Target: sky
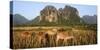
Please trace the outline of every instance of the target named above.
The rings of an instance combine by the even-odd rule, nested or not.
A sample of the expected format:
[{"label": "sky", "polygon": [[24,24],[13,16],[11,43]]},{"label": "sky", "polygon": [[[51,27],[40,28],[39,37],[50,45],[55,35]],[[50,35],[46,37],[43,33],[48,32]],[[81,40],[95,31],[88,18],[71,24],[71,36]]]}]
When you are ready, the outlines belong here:
[{"label": "sky", "polygon": [[29,20],[31,20],[35,18],[35,17],[40,15],[40,12],[45,6],[50,5],[51,5],[57,8],[58,9],[60,8],[64,8],[65,5],[69,5],[76,8],[79,12],[80,17],[81,17],[85,15],[89,15],[94,16],[92,15],[97,14],[97,6],[93,5],[79,5],[73,4],[69,4],[65,3],[67,4],[63,3],[65,4],[61,3],[50,3],[46,2],[48,3],[41,2],[27,1],[13,1],[13,14],[20,14]]}]

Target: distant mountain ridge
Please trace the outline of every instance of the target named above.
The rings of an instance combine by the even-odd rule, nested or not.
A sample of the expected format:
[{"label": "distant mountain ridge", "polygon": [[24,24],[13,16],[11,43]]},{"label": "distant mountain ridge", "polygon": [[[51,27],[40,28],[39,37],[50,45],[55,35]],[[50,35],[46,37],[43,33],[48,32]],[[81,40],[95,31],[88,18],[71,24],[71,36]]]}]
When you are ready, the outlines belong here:
[{"label": "distant mountain ridge", "polygon": [[19,14],[14,14],[13,17],[13,25],[18,25],[23,24],[29,21],[28,19],[27,19],[23,16]]},{"label": "distant mountain ridge", "polygon": [[91,15],[85,15],[81,18],[83,19],[85,23],[90,24],[97,24],[97,15],[89,16]]}]

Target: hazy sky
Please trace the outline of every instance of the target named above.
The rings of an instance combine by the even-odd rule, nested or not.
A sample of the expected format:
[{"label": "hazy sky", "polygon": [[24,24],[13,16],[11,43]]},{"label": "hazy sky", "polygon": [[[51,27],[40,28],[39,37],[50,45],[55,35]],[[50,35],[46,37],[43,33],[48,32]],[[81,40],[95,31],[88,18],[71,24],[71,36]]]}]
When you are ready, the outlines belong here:
[{"label": "hazy sky", "polygon": [[40,12],[45,6],[50,5],[55,6],[58,10],[60,8],[64,8],[65,5],[69,5],[73,7],[77,8],[77,9],[79,12],[80,17],[82,17],[84,15],[92,15],[97,14],[97,7],[94,5],[82,5],[68,4],[54,3],[45,3],[41,2],[27,1],[14,1],[13,4],[13,14],[20,14],[24,16],[25,17],[30,20],[35,18],[36,16],[40,15]]}]

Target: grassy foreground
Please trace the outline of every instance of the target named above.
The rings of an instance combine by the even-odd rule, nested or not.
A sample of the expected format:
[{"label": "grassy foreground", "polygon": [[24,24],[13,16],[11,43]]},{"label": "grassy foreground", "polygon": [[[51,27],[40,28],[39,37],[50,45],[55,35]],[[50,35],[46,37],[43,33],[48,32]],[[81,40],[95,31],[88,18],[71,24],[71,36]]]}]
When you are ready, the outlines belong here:
[{"label": "grassy foreground", "polygon": [[[76,27],[78,28],[74,27],[61,27],[63,28],[59,27],[45,27],[41,28],[37,27],[38,28],[34,27],[19,27],[21,28],[17,27],[14,27],[13,30],[13,41],[12,39],[13,43],[12,48],[17,48],[15,49],[22,48],[37,48],[46,47],[50,47],[65,46],[69,46],[82,45],[86,45],[97,44],[97,31],[96,31],[94,27],[94,29],[90,29],[83,27],[85,28],[80,28]],[[58,41],[56,41],[56,36],[58,35],[49,35],[47,38],[46,36],[47,40],[42,39],[40,42],[38,38],[36,38],[36,37],[39,31],[40,32],[46,32],[48,29],[50,31],[54,28],[59,29],[63,29],[64,31],[63,32],[69,35],[74,36],[74,38],[73,39],[69,39],[65,41],[62,39],[61,39]],[[30,34],[29,38],[27,34],[26,38],[25,36],[20,36],[24,33],[22,32],[26,32],[30,33]],[[56,33],[59,34],[59,32]]]}]

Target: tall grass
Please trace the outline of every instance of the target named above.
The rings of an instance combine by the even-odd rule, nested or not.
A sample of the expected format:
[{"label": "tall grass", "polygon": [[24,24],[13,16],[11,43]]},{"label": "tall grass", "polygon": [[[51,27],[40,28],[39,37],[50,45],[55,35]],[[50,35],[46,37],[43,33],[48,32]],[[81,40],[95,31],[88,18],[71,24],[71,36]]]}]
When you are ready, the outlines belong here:
[{"label": "tall grass", "polygon": [[[32,33],[34,32],[36,31],[27,31],[33,34],[31,36],[31,37],[24,39],[20,36],[21,34],[24,30],[18,31],[19,30],[15,30],[13,33],[13,47],[11,48],[18,48],[16,49],[21,48],[38,48],[42,47],[40,48],[45,47],[51,47],[64,46],[68,46],[81,45],[86,45],[93,44],[97,44],[97,32],[93,30],[81,30],[77,31],[67,30],[64,32],[68,31],[66,32],[70,31],[69,32],[68,34],[73,36],[76,38],[72,39],[71,39],[64,41],[62,39],[57,42],[56,41],[56,35],[48,35],[48,39],[44,41],[42,40],[43,41],[38,41],[37,37],[36,39],[35,36],[37,33]],[[38,29],[38,31],[39,31],[39,30]],[[41,31],[41,30],[40,29],[40,31]],[[44,29],[44,31],[45,31],[45,30]]]}]

